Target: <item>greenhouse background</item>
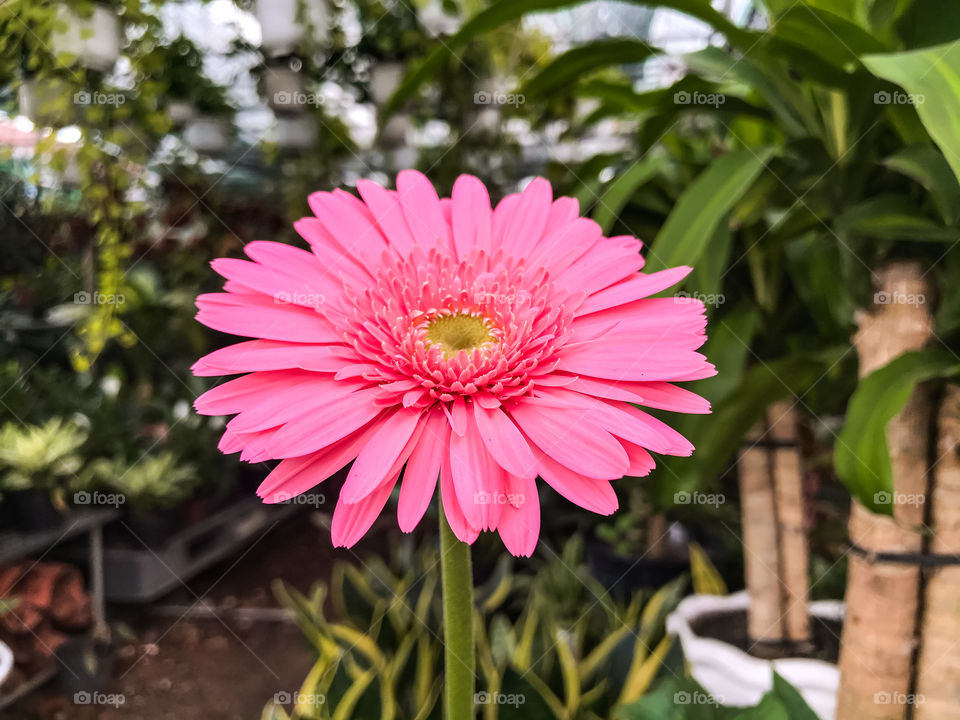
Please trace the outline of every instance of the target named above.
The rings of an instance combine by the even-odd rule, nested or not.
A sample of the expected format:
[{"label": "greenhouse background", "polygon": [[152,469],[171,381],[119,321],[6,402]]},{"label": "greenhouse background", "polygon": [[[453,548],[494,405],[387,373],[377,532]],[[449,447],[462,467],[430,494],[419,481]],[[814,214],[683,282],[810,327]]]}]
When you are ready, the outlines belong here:
[{"label": "greenhouse background", "polygon": [[[926,0],[4,0],[0,15],[0,720],[322,719],[419,720],[941,720],[960,717],[960,3]],[[393,287],[375,267],[387,258],[343,242],[368,227],[392,249],[400,236],[422,240],[411,213],[423,209],[437,244],[396,259],[397,288],[428,266],[445,269],[421,285],[443,291],[451,273],[483,283],[504,263],[513,284],[453,315],[479,318],[495,304],[520,318],[541,296],[538,319],[564,317],[576,341],[518,398],[473,399],[466,374],[433,406],[449,438],[415,528],[405,527],[405,482],[428,454],[380,433],[308,486],[276,483],[303,454],[269,453],[248,438],[291,429],[215,393],[233,373],[371,383],[371,365],[307,352],[309,340],[216,330],[230,324],[209,310],[210,297],[243,305],[267,286],[273,312],[298,312],[297,333],[344,295],[359,308]],[[460,505],[455,448],[465,423],[478,426],[477,447],[510,489],[520,447],[540,464],[528,479],[539,529],[528,549],[504,524],[473,528],[469,507],[459,528],[442,490],[448,474]],[[343,532],[335,507],[353,504],[363,459],[397,482],[366,533]],[[325,245],[370,288],[335,282],[338,298],[302,295],[304,274],[325,272]],[[574,397],[605,417],[584,450],[562,428]],[[455,368],[507,346],[488,323],[478,339],[436,356]],[[556,415],[546,442],[510,408],[547,396]],[[352,418],[320,402],[293,446]],[[620,354],[653,355],[662,374],[608,373]],[[468,256],[457,247],[463,233],[489,234],[504,250]],[[514,442],[507,453],[479,417],[500,407]],[[358,347],[373,323],[333,320],[338,342]],[[306,379],[301,399],[287,388],[262,406],[283,419],[312,387]],[[223,352],[252,336],[268,368]],[[561,306],[552,291],[565,282],[585,288]],[[464,197],[491,199],[463,224]],[[425,306],[427,347],[444,334]],[[448,551],[467,553],[457,590]],[[460,264],[441,265],[446,232]],[[614,247],[625,253],[620,269],[602,260]],[[560,320],[543,346],[568,337]],[[383,208],[409,213],[397,226]],[[508,254],[530,232],[528,252]]]}]

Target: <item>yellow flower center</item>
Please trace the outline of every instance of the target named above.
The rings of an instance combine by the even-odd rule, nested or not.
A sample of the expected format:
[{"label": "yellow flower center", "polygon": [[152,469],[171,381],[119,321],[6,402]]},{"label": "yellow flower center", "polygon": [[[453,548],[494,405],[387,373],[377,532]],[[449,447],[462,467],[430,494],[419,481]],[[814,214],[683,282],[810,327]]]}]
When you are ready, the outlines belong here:
[{"label": "yellow flower center", "polygon": [[454,356],[462,350],[471,350],[494,340],[490,327],[486,319],[480,316],[467,314],[455,314],[437,317],[428,323],[427,327],[426,338],[430,343],[440,346],[447,357]]}]

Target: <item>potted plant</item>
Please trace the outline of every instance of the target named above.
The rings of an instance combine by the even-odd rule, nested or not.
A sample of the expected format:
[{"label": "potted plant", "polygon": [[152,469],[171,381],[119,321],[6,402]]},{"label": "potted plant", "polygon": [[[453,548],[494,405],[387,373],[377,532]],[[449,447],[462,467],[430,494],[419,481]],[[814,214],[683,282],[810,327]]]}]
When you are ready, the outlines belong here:
[{"label": "potted plant", "polygon": [[200,477],[193,465],[182,463],[173,452],[165,451],[155,454],[150,454],[131,464],[124,459],[104,460],[98,462],[94,472],[101,482],[112,491],[123,497],[129,529],[137,539],[149,547],[159,547],[184,524],[179,509],[194,493],[200,485]]},{"label": "potted plant", "polygon": [[261,28],[261,46],[268,57],[277,57],[289,54],[297,50],[304,36],[305,29],[309,28],[314,39],[319,40],[326,37],[328,32],[329,16],[326,0],[255,0],[254,11]]},{"label": "potted plant", "polygon": [[181,127],[196,116],[195,97],[200,90],[211,83],[203,72],[203,55],[193,41],[183,35],[179,36],[167,44],[159,45],[148,54],[140,59],[140,69],[143,75],[158,83],[161,89],[158,93],[163,99],[168,117],[175,127]]},{"label": "potted plant", "polygon": [[24,531],[47,529],[58,526],[62,521],[62,511],[66,506],[64,499],[64,481],[75,476],[82,463],[78,450],[86,441],[88,432],[60,418],[54,418],[41,426],[24,426],[15,422],[9,422],[0,429],[0,490],[13,509],[18,527]]},{"label": "potted plant", "polygon": [[233,120],[235,109],[229,101],[225,89],[207,80],[196,89],[193,99],[197,115],[186,122],[184,129],[183,136],[186,143],[199,152],[216,154],[224,152],[229,148],[234,131]]},{"label": "potted plant", "polygon": [[61,3],[57,5],[56,18],[50,40],[52,49],[58,57],[75,58],[77,62],[90,69],[105,72],[111,70],[119,57],[121,33],[120,24],[116,10],[110,4],[102,2],[82,2],[69,4]]},{"label": "potted plant", "polygon": [[294,113],[303,111],[307,103],[306,90],[306,75],[302,72],[303,62],[298,58],[292,56],[282,60],[268,61],[259,76],[263,94],[269,107],[279,113]]},{"label": "potted plant", "polygon": [[281,114],[276,115],[276,142],[279,147],[290,150],[304,150],[314,148],[317,143],[317,121],[311,113],[302,113],[297,115]]},{"label": "potted plant", "polygon": [[428,46],[429,35],[419,20],[416,9],[406,4],[399,3],[389,6],[377,0],[372,0],[358,4],[358,12],[364,33],[357,47],[358,54],[368,59],[370,63],[368,93],[375,104],[383,106],[399,85],[404,76],[410,59],[422,56]]}]

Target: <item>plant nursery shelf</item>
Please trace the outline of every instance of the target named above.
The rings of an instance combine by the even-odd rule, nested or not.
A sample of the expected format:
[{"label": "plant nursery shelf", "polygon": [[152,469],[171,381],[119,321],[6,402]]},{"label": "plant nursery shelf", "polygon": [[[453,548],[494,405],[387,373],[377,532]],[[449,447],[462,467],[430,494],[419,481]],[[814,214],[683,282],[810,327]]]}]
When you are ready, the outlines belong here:
[{"label": "plant nursery shelf", "polygon": [[53,546],[101,527],[120,515],[116,509],[105,508],[91,510],[75,511],[65,516],[64,522],[59,526],[39,531],[22,532],[18,531],[0,531],[0,564],[14,561],[37,552],[41,552]]},{"label": "plant nursery shelf", "polygon": [[160,547],[123,548],[117,547],[105,549],[106,598],[112,601],[140,603],[150,602],[178,587],[203,570],[235,553],[279,521],[297,510],[297,506],[264,505],[259,500],[251,499],[238,502],[212,515],[207,519],[172,536]]}]

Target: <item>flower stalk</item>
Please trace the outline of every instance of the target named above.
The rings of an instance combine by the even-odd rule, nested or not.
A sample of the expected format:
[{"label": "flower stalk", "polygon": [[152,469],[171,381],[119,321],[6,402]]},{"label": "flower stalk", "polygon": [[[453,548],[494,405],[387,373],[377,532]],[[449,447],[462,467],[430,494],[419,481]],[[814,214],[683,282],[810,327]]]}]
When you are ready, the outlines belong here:
[{"label": "flower stalk", "polygon": [[473,626],[473,585],[470,546],[457,538],[452,530],[441,505],[440,513],[440,539],[445,665],[445,684],[444,699],[446,720],[469,720],[474,717],[475,652]]}]

